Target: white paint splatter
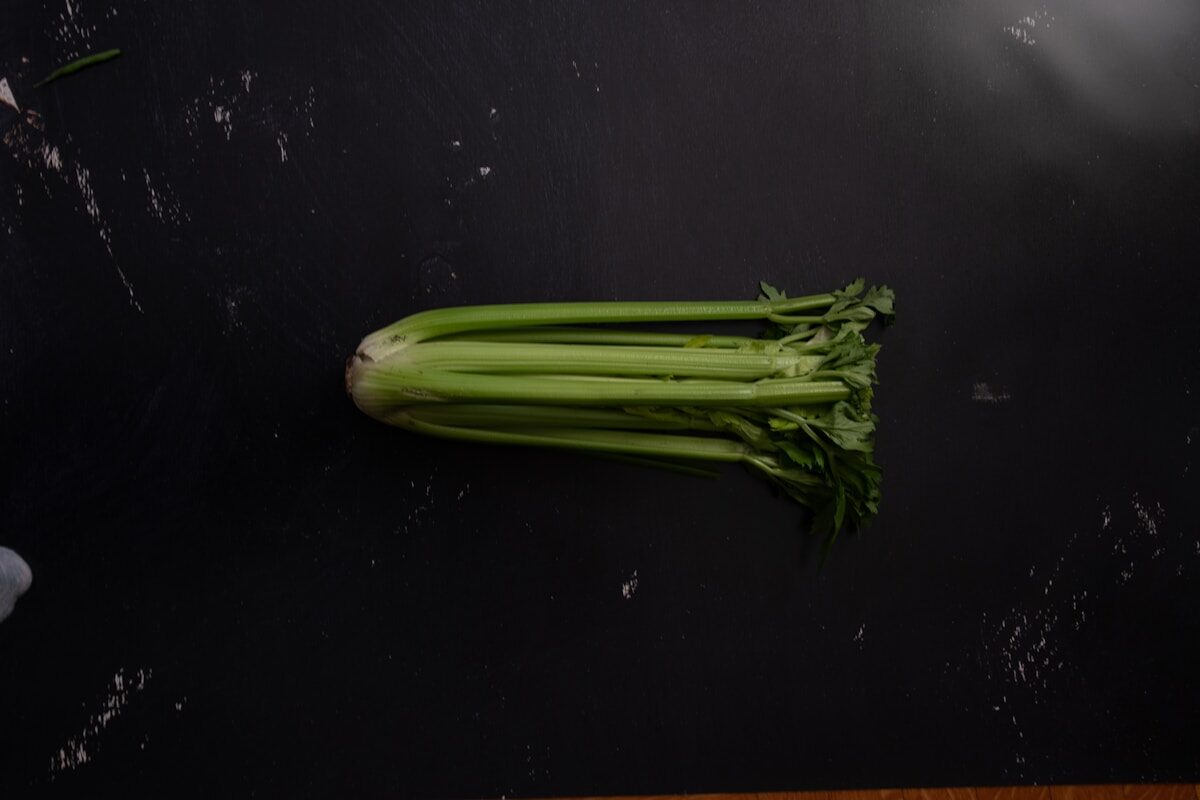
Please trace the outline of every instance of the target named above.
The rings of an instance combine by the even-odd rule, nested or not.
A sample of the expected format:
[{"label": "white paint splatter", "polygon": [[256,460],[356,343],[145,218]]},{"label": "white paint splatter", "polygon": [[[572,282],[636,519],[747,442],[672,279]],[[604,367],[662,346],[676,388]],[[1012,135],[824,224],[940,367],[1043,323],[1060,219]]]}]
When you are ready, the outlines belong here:
[{"label": "white paint splatter", "polygon": [[1009,401],[1012,397],[1007,390],[1001,388],[993,389],[987,382],[974,382],[971,396],[973,401],[995,404]]},{"label": "white paint splatter", "polygon": [[310,86],[303,98],[290,96],[284,104],[275,104],[262,92],[251,96],[251,88],[261,75],[254,71],[244,68],[225,77],[208,76],[207,88],[186,104],[182,112],[187,135],[191,138],[199,137],[204,122],[210,115],[225,135],[227,141],[232,139],[234,115],[239,118],[239,126],[248,125],[256,135],[277,138],[282,127],[292,128],[293,132],[301,127],[307,128],[305,135],[309,137],[316,124],[312,113],[316,101],[314,88]]},{"label": "white paint splatter", "polygon": [[62,160],[61,155],[57,146],[51,146],[48,142],[43,142],[39,150],[41,156],[45,167],[56,172],[61,172],[62,166]]},{"label": "white paint splatter", "polygon": [[479,169],[479,174],[483,179],[489,176],[492,170],[490,166],[480,166]]},{"label": "white paint splatter", "polygon": [[861,623],[859,628],[853,639],[854,642],[860,643],[860,647],[864,639],[865,627],[865,623]]},{"label": "white paint splatter", "polygon": [[65,770],[74,770],[90,762],[94,755],[100,734],[121,715],[133,696],[143,691],[152,677],[152,669],[139,669],[127,679],[123,669],[118,671],[111,680],[108,692],[99,709],[90,715],[82,731],[68,740],[50,759],[50,772],[52,777]]},{"label": "white paint splatter", "polygon": [[20,108],[12,92],[8,83],[7,78],[0,78],[0,102],[8,105],[20,112]]},{"label": "white paint splatter", "polygon": [[152,216],[160,222],[178,224],[184,221],[190,221],[190,215],[182,210],[169,185],[164,183],[160,189],[154,185],[149,169],[143,168],[143,174],[148,203],[148,210]]},{"label": "white paint splatter", "polygon": [[[1147,563],[1170,555],[1183,539],[1182,532],[1174,535],[1165,527],[1166,511],[1160,502],[1148,502],[1134,494],[1129,502],[1134,524],[1122,513],[1123,506],[1104,505],[1100,515],[1100,525],[1094,536],[1082,539],[1077,532],[1072,534],[1054,566],[1049,570],[1029,568],[1029,579],[1038,574],[1041,600],[1037,608],[1014,606],[997,627],[983,617],[984,645],[989,664],[999,664],[999,674],[994,677],[999,688],[1005,688],[1003,704],[1007,709],[1009,697],[1032,706],[1040,704],[1045,691],[1053,688],[1050,681],[1061,680],[1060,674],[1071,666],[1067,654],[1074,652],[1073,631],[1081,631],[1096,614],[1097,605],[1105,594],[1127,592],[1135,579],[1147,580],[1140,570]],[[1071,570],[1082,559],[1074,549],[1083,542],[1102,553],[1110,551],[1108,581],[1115,575],[1115,584],[1097,585],[1098,574]],[[1018,739],[1024,739],[1015,713],[1011,724]],[[1185,575],[1181,563],[1172,570],[1176,578]],[[1200,539],[1195,544],[1196,555],[1200,556]],[[1090,561],[1085,553],[1082,562]]]},{"label": "white paint splatter", "polygon": [[638,572],[635,568],[630,578],[621,584],[621,594],[624,599],[629,600],[633,598],[637,590],[639,583]]},{"label": "white paint splatter", "polygon": [[160,221],[164,221],[163,205],[162,201],[158,193],[152,185],[150,176],[148,170],[143,171],[148,198],[149,206],[152,215]]},{"label": "white paint splatter", "polygon": [[286,133],[281,131],[277,134],[276,141],[279,150],[280,162],[284,163],[288,161],[288,153],[286,149],[286,146],[288,142],[288,137]]},{"label": "white paint splatter", "polygon": [[1165,510],[1160,503],[1156,503],[1153,512],[1141,503],[1136,492],[1131,501],[1131,506],[1135,513],[1139,531],[1152,536],[1158,536],[1158,523],[1165,519]]},{"label": "white paint splatter", "polygon": [[1040,26],[1046,29],[1050,29],[1054,17],[1049,14],[1045,7],[1023,17],[1013,24],[1004,27],[1003,31],[1011,36],[1018,42],[1027,46],[1034,46],[1037,40],[1034,36],[1035,30]]},{"label": "white paint splatter", "polygon": [[306,98],[303,104],[303,111],[307,118],[309,131],[315,129],[315,121],[313,116],[313,112],[315,105],[315,90],[313,86],[309,86]]},{"label": "white paint splatter", "polygon": [[133,286],[116,260],[113,252],[111,232],[107,224],[103,219],[91,183],[89,170],[76,162],[75,169],[75,184],[78,189],[84,204],[84,210],[92,221],[97,233],[113,262],[119,277],[127,292],[130,303],[141,313],[145,312],[135,297]]},{"label": "white paint splatter", "polygon": [[240,295],[243,291],[239,290],[233,294],[226,296],[223,300],[226,315],[225,324],[226,333],[230,333],[243,327],[239,314],[240,306]]},{"label": "white paint splatter", "polygon": [[[90,171],[80,164],[76,164],[75,169],[76,184],[84,203],[84,209],[88,216],[97,224],[102,223],[100,212],[90,180]],[[106,228],[101,228],[100,237],[102,241],[108,244],[110,240],[110,235]]]},{"label": "white paint splatter", "polygon": [[62,61],[69,61],[80,57],[91,50],[92,37],[98,27],[94,24],[89,24],[84,15],[79,1],[65,0],[65,11],[58,14],[55,20],[51,22],[50,38],[61,47]]},{"label": "white paint splatter", "polygon": [[[243,96],[239,91],[226,89],[227,84],[224,78],[219,79],[209,76],[207,90],[201,95],[194,98],[184,109],[184,120],[190,137],[194,137],[199,133],[201,116],[210,114],[223,131],[227,141],[231,139],[233,111],[238,105]],[[244,80],[245,72],[240,72],[237,79],[242,87],[246,86]]]},{"label": "white paint splatter", "polygon": [[217,105],[213,107],[213,117],[214,121],[221,125],[224,131],[227,141],[231,139],[232,129],[232,110],[222,105]]}]

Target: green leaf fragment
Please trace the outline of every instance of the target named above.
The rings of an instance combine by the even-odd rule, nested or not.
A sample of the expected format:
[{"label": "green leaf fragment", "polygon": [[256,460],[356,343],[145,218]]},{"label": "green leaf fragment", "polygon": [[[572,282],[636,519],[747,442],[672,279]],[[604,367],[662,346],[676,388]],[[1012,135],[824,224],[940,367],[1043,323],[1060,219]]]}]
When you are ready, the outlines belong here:
[{"label": "green leaf fragment", "polygon": [[883,317],[885,323],[893,322],[895,315],[895,296],[893,291],[886,286],[876,287],[872,286],[863,297],[862,301],[863,305],[870,307]]},{"label": "green leaf fragment", "polygon": [[787,299],[785,293],[778,290],[764,281],[759,283],[761,292],[759,299],[763,301],[769,301],[773,302]]},{"label": "green leaf fragment", "polygon": [[869,452],[873,450],[874,421],[869,417],[865,417],[846,401],[837,402],[827,413],[809,421],[809,425],[818,430],[834,445],[844,450],[859,452]]},{"label": "green leaf fragment", "polygon": [[816,470],[820,467],[813,452],[814,448],[803,448],[789,440],[776,441],[776,446],[780,448],[788,457],[792,462],[799,466],[809,470]]},{"label": "green leaf fragment", "polygon": [[56,69],[41,80],[34,84],[32,88],[39,88],[47,84],[80,71],[87,68],[116,58],[121,55],[121,49],[110,49],[80,58]]}]

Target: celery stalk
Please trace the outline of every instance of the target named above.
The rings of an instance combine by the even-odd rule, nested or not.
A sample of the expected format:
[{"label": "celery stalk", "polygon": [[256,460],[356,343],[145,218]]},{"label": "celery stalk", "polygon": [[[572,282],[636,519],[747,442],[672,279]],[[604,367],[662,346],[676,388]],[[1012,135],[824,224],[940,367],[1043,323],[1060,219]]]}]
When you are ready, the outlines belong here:
[{"label": "celery stalk", "polygon": [[[357,406],[371,417],[418,434],[463,441],[579,451],[698,474],[710,474],[704,463],[740,463],[768,478],[785,493],[814,512],[814,527],[826,535],[826,548],[843,527],[861,528],[878,512],[880,471],[872,459],[876,418],[871,413],[878,345],[867,344],[861,333],[874,318],[892,319],[894,295],[885,287],[865,289],[860,280],[839,291],[790,299],[766,285],[755,301],[605,302],[488,305],[436,309],[417,313],[366,336],[347,364],[346,387]],[[612,324],[707,323],[728,320],[759,320],[772,324],[766,338],[615,329]]]}]

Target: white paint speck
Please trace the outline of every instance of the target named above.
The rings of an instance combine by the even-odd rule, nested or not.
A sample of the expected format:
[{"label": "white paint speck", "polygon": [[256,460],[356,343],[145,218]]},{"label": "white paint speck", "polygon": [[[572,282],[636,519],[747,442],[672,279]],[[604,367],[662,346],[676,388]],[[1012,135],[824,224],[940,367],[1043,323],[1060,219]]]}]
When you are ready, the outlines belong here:
[{"label": "white paint speck", "polygon": [[633,598],[637,590],[639,582],[638,573],[635,569],[629,579],[621,583],[621,594],[624,599],[629,600]]},{"label": "white paint speck", "polygon": [[221,125],[224,131],[227,141],[231,139],[232,129],[231,110],[223,105],[218,105],[213,107],[213,115],[214,121]]},{"label": "white paint speck", "polygon": [[240,300],[236,295],[230,295],[225,297],[223,302],[226,314],[225,327],[227,332],[232,332],[243,327],[239,314]]},{"label": "white paint speck", "polygon": [[861,623],[859,628],[857,632],[852,640],[861,644],[864,639],[865,627],[865,623]]},{"label": "white paint speck", "polygon": [[1101,516],[1102,530],[1107,530],[1111,527],[1112,518],[1111,507],[1106,505]]},{"label": "white paint speck", "polygon": [[489,176],[492,170],[490,166],[480,166],[479,169],[479,174],[483,179]]},{"label": "white paint speck", "polygon": [[974,382],[972,392],[972,401],[995,404],[1009,401],[1011,397],[1007,390],[1000,388],[995,389],[985,382]]},{"label": "white paint speck", "polygon": [[18,111],[21,111],[8,83],[7,78],[0,78],[0,102],[6,104]]},{"label": "white paint speck", "polygon": [[303,104],[303,112],[307,115],[308,127],[310,131],[315,129],[315,122],[313,116],[313,111],[315,104],[315,92],[314,87],[310,86],[305,100]]},{"label": "white paint speck", "polygon": [[39,150],[41,157],[46,168],[57,172],[61,172],[62,166],[62,160],[61,155],[57,146],[51,146],[48,142],[43,142]]},{"label": "white paint speck", "polygon": [[281,131],[276,135],[276,143],[279,150],[280,162],[285,164],[288,160],[288,153],[286,149],[286,146],[288,142],[288,137],[286,133]]},{"label": "white paint speck", "polygon": [[240,75],[243,88],[243,91],[248,94],[250,91],[251,85],[254,75],[250,70],[243,70]]}]

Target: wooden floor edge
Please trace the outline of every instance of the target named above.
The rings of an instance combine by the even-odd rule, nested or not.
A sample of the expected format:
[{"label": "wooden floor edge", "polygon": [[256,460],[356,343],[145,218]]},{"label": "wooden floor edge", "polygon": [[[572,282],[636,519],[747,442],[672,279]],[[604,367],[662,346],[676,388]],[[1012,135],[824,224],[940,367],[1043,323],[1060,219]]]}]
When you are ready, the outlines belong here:
[{"label": "wooden floor edge", "polygon": [[674,794],[599,796],[556,798],[551,800],[1200,800],[1200,783],[1157,783],[1153,784],[1062,784],[919,788],[885,788],[852,790]]}]

